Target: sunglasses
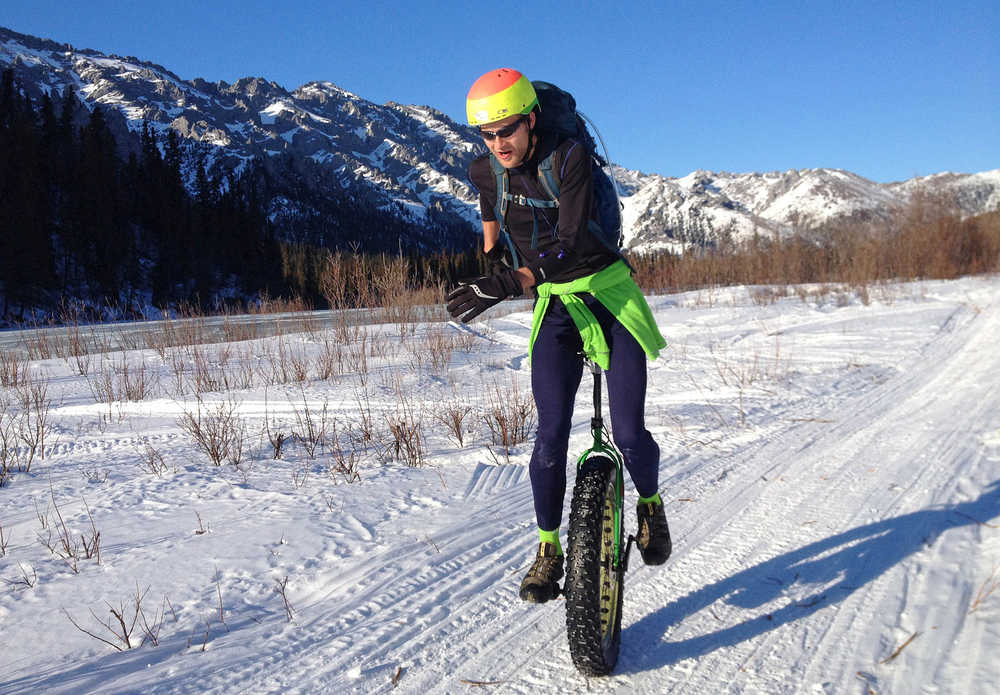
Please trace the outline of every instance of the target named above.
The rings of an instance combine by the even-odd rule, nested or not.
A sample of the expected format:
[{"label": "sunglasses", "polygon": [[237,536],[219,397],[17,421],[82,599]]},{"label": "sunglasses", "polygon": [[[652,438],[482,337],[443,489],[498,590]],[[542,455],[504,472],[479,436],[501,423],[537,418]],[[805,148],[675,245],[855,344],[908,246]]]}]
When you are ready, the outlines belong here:
[{"label": "sunglasses", "polygon": [[518,120],[496,131],[490,131],[480,130],[480,134],[485,141],[492,141],[498,137],[506,139],[511,137],[518,129],[522,122],[526,121],[528,117],[522,115]]}]

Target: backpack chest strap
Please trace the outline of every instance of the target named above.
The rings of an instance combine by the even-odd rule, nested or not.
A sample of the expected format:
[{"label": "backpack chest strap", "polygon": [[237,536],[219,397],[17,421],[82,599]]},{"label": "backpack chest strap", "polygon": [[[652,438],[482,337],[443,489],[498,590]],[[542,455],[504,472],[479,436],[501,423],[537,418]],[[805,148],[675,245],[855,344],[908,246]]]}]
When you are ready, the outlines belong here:
[{"label": "backpack chest strap", "polygon": [[[538,164],[539,179],[550,199],[542,199],[529,197],[522,194],[514,194],[510,192],[510,174],[495,157],[490,156],[491,165],[496,181],[497,197],[495,207],[495,216],[500,225],[501,238],[505,241],[512,254],[516,268],[519,264],[515,247],[507,229],[506,216],[510,202],[518,205],[535,209],[556,209],[560,206],[558,201],[559,181],[552,173],[552,155],[551,153]],[[538,219],[533,214],[533,227],[530,248],[538,248]]]},{"label": "backpack chest strap", "polygon": [[521,194],[516,194],[506,193],[505,198],[521,206],[539,208],[558,208],[559,204],[558,200],[552,200],[531,198]]}]

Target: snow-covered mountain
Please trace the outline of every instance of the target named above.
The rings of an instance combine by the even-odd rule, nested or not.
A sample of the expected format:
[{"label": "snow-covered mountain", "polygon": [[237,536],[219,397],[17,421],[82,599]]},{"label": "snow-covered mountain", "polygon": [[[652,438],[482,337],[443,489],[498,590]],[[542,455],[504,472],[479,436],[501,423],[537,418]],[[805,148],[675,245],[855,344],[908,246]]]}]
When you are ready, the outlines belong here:
[{"label": "snow-covered mountain", "polygon": [[[160,134],[171,128],[183,137],[190,164],[202,160],[211,173],[239,172],[250,160],[286,160],[285,170],[293,170],[315,196],[344,192],[414,223],[478,225],[477,200],[465,177],[466,166],[482,147],[474,130],[427,106],[378,105],[326,81],[310,82],[292,91],[260,77],[244,78],[233,84],[182,79],[164,67],[133,57],[118,57],[0,29],[0,68],[12,67],[25,90],[33,96],[57,96],[71,86],[88,107],[99,104],[118,116],[107,119],[121,131],[138,132],[146,121]],[[758,232],[785,234],[845,218],[866,219],[885,217],[903,207],[917,190],[946,195],[966,214],[977,214],[1000,206],[1000,169],[977,174],[941,174],[882,185],[846,171],[826,169],[790,170],[786,172],[733,174],[697,171],[679,179],[617,168],[624,195],[627,246],[647,250],[701,242],[725,230],[737,238]],[[312,213],[308,200],[281,196],[269,201],[272,218],[284,229],[295,229],[296,220]]]},{"label": "snow-covered mountain", "polygon": [[974,174],[945,173],[896,183],[880,184],[847,171],[832,169],[805,169],[782,172],[733,174],[696,171],[680,179],[623,171],[622,179],[628,182],[628,196],[624,198],[627,246],[639,249],[671,248],[706,234],[729,230],[735,240],[755,233],[784,235],[846,220],[857,222],[888,219],[907,206],[916,192],[936,197],[965,215],[980,214],[1000,207],[1000,169]]},{"label": "snow-covered mountain", "polygon": [[[171,128],[183,137],[190,165],[201,159],[211,173],[239,171],[251,160],[284,159],[318,196],[332,190],[371,200],[372,204],[418,223],[425,220],[477,223],[473,194],[465,180],[465,168],[479,145],[475,132],[429,107],[374,104],[329,82],[311,82],[291,91],[262,78],[244,78],[233,84],[196,79],[185,81],[164,67],[132,57],[111,56],[0,29],[0,68],[12,66],[24,89],[35,98],[47,93],[55,100],[70,86],[89,108],[99,104],[122,118],[108,118],[110,126],[138,133],[146,122],[160,135]],[[271,215],[280,222],[309,211],[301,209],[303,200],[271,200]]]}]

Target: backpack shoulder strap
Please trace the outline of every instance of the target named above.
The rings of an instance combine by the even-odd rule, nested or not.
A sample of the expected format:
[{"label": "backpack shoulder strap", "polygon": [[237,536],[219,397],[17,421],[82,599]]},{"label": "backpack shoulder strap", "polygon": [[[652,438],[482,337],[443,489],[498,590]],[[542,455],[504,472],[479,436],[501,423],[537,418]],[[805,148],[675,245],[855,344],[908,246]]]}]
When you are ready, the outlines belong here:
[{"label": "backpack shoulder strap", "polygon": [[539,178],[542,183],[547,193],[553,201],[558,202],[560,191],[562,168],[566,157],[575,147],[579,146],[579,142],[573,140],[572,144],[563,156],[561,156],[558,166],[556,166],[555,159],[556,150],[554,150],[545,157],[539,164],[538,168]]},{"label": "backpack shoulder strap", "polygon": [[509,176],[507,171],[497,159],[491,153],[489,158],[493,172],[496,178],[496,192],[495,215],[504,230],[506,226],[505,221],[509,198]]},{"label": "backpack shoulder strap", "polygon": [[549,154],[539,162],[538,169],[538,177],[546,193],[557,206],[560,192],[560,178],[554,169],[553,164],[554,152]]},{"label": "backpack shoulder strap", "polygon": [[492,169],[496,179],[496,192],[495,215],[500,227],[500,234],[499,243],[505,244],[510,252],[512,265],[516,270],[520,265],[519,257],[512,239],[507,231],[506,216],[509,203],[512,197],[509,191],[509,175],[507,170],[491,153],[490,160]]}]

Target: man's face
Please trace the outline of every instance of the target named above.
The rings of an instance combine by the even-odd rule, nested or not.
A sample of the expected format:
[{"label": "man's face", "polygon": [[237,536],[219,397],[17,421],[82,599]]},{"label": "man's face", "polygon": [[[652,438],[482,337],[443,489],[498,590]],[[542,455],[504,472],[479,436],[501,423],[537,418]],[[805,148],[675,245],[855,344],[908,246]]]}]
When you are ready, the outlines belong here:
[{"label": "man's face", "polygon": [[535,124],[535,115],[532,111],[528,116],[518,115],[512,116],[484,126],[480,130],[487,146],[492,153],[505,168],[511,168],[519,166],[527,156],[531,148],[531,139],[530,130]]}]

